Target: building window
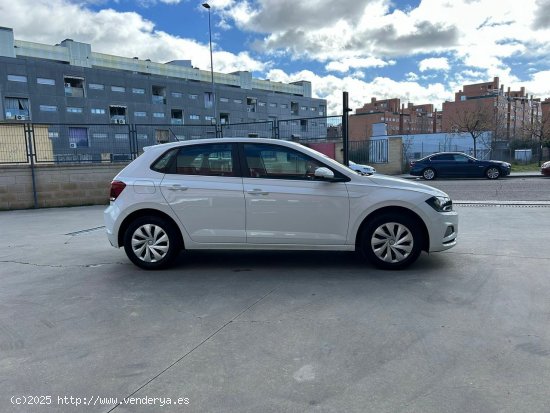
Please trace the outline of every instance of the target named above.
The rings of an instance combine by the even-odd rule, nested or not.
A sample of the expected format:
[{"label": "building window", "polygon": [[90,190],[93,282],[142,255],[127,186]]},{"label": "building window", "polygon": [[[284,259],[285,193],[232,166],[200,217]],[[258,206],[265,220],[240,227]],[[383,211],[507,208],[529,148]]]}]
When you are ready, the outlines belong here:
[{"label": "building window", "polygon": [[252,98],[248,97],[247,100],[247,112],[256,112],[257,100],[256,98]]},{"label": "building window", "polygon": [[277,104],[275,103],[269,103],[269,107],[272,108],[276,108],[277,106]]},{"label": "building window", "polygon": [[220,113],[220,124],[225,125],[230,123],[230,120],[229,113]]},{"label": "building window", "polygon": [[39,78],[41,77],[37,78],[37,84],[48,85],[55,85],[55,81],[54,79],[44,78]]},{"label": "building window", "polygon": [[213,106],[212,92],[204,92],[204,107],[207,108],[212,108]]},{"label": "building window", "polygon": [[155,104],[166,104],[166,88],[161,86],[152,86],[152,103]]},{"label": "building window", "polygon": [[180,92],[171,92],[171,96],[175,98],[182,98],[183,94]]},{"label": "building window", "polygon": [[89,147],[88,136],[88,132],[87,128],[75,127],[69,127],[68,130],[69,140],[69,144],[71,148],[82,148]]},{"label": "building window", "polygon": [[110,107],[109,105],[109,111],[110,121],[111,123],[120,124],[125,124],[126,120],[127,108],[124,106],[115,105],[111,105]]},{"label": "building window", "polygon": [[204,119],[210,123],[212,123],[212,122],[214,118],[213,116],[205,116]]},{"label": "building window", "polygon": [[306,106],[302,106],[301,105],[300,110],[305,111],[307,110],[307,107]]},{"label": "building window", "polygon": [[314,112],[315,110],[316,112],[316,108],[314,107],[310,107],[310,111]]},{"label": "building window", "polygon": [[70,97],[85,97],[84,88],[85,83],[84,78],[71,76],[64,76],[65,96]]},{"label": "building window", "polygon": [[129,135],[124,133],[115,133],[114,138],[117,140],[128,140]]},{"label": "building window", "polygon": [[102,84],[90,83],[89,85],[89,89],[98,90],[104,90],[104,85]]},{"label": "building window", "polygon": [[7,76],[7,80],[9,81],[18,82],[22,82],[26,83],[27,81],[27,76],[21,75],[14,75],[8,74]]},{"label": "building window", "polygon": [[92,108],[91,111],[92,114],[101,115],[105,114],[106,112],[106,110],[105,109],[97,108]]},{"label": "building window", "polygon": [[81,107],[67,107],[66,110],[69,113],[81,113],[83,112],[83,108]]},{"label": "building window", "polygon": [[200,116],[195,114],[190,114],[189,117],[189,119],[194,120],[200,120]]},{"label": "building window", "polygon": [[48,137],[51,138],[59,138],[59,132],[53,131],[48,131]]},{"label": "building window", "polygon": [[183,110],[181,109],[172,109],[171,112],[171,124],[174,125],[183,125],[184,121],[183,114]]},{"label": "building window", "polygon": [[233,102],[237,104],[242,104],[242,99],[234,99]]},{"label": "building window", "polygon": [[135,112],[134,113],[134,117],[146,117],[147,115],[147,113],[142,111],[137,111]]},{"label": "building window", "polygon": [[198,99],[198,95],[194,94],[189,94],[189,99],[194,100]]},{"label": "building window", "polygon": [[229,99],[224,97],[221,97],[220,100],[220,102],[224,102],[225,103],[229,102]]},{"label": "building window", "polygon": [[111,86],[111,91],[114,92],[125,92],[125,87],[117,86]]},{"label": "building window", "polygon": [[58,111],[58,107],[57,106],[49,105],[40,105],[40,111],[47,112],[56,112]]},{"label": "building window", "polygon": [[291,114],[294,115],[298,115],[299,111],[299,109],[298,111],[299,106],[297,102],[291,102]]},{"label": "building window", "polygon": [[135,94],[145,94],[145,90],[142,88],[132,88],[132,93]]},{"label": "building window", "polygon": [[147,134],[139,133],[137,135],[137,139],[142,140],[146,140],[148,139],[148,135]]},{"label": "building window", "polygon": [[265,107],[266,105],[266,103],[264,102],[258,102],[258,106],[261,107]]},{"label": "building window", "polygon": [[106,139],[108,138],[108,134],[106,133],[93,133],[92,136],[95,139]]},{"label": "building window", "polygon": [[158,144],[159,143],[165,143],[169,142],[169,130],[155,130],[155,138]]},{"label": "building window", "polygon": [[163,112],[153,112],[153,117],[156,118],[163,118],[165,117],[165,113]]}]

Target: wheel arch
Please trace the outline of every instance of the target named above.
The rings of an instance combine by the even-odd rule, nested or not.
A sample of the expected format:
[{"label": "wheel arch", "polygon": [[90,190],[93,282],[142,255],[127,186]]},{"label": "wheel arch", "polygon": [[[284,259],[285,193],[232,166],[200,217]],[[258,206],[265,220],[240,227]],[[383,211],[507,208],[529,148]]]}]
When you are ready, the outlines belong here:
[{"label": "wheel arch", "polygon": [[430,242],[430,236],[426,225],[423,219],[415,212],[405,207],[397,206],[385,206],[387,207],[382,207],[373,211],[365,217],[361,223],[355,236],[355,240],[356,250],[359,246],[361,241],[362,234],[369,221],[379,216],[387,214],[395,214],[408,217],[415,220],[418,223],[423,235],[423,241],[422,250],[427,251],[429,250]]},{"label": "wheel arch", "polygon": [[123,245],[124,239],[124,235],[129,225],[136,219],[140,217],[147,216],[155,216],[163,219],[170,223],[177,231],[179,238],[180,245],[184,248],[184,240],[179,227],[172,217],[165,213],[159,210],[151,208],[146,208],[137,210],[129,214],[122,222],[119,228],[118,233],[118,246]]}]

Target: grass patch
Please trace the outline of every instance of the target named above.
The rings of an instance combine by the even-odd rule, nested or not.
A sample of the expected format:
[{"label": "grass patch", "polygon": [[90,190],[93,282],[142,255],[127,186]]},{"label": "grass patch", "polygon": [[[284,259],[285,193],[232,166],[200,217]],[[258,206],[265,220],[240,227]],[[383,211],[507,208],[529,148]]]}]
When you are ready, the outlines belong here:
[{"label": "grass patch", "polygon": [[540,172],[540,166],[538,166],[538,162],[533,162],[535,163],[526,163],[528,164],[522,163],[512,163],[512,172],[533,172],[535,171]]}]

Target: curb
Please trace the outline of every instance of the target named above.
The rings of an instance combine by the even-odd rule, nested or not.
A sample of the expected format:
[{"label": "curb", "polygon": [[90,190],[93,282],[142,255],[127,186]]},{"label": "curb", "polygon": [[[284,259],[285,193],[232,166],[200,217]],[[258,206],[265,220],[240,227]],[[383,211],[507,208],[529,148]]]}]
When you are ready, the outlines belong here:
[{"label": "curb", "polygon": [[[539,173],[528,173],[524,174],[512,174],[505,177],[499,179],[520,178],[526,178],[539,177],[544,178],[545,176]],[[418,176],[407,175],[403,174],[404,175],[396,175],[394,176],[400,178],[405,179],[416,179],[424,181],[425,180]],[[484,178],[441,178],[444,180],[450,180],[471,179],[486,179]],[[430,181],[425,181],[428,182]]]}]

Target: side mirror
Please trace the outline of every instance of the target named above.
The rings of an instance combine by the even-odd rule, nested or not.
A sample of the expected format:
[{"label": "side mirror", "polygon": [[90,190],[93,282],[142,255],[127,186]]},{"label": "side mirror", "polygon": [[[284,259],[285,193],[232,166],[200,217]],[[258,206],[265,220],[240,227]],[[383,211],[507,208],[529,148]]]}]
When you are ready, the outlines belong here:
[{"label": "side mirror", "polygon": [[328,168],[324,167],[320,167],[315,170],[314,175],[316,178],[327,179],[334,179],[334,173]]}]

